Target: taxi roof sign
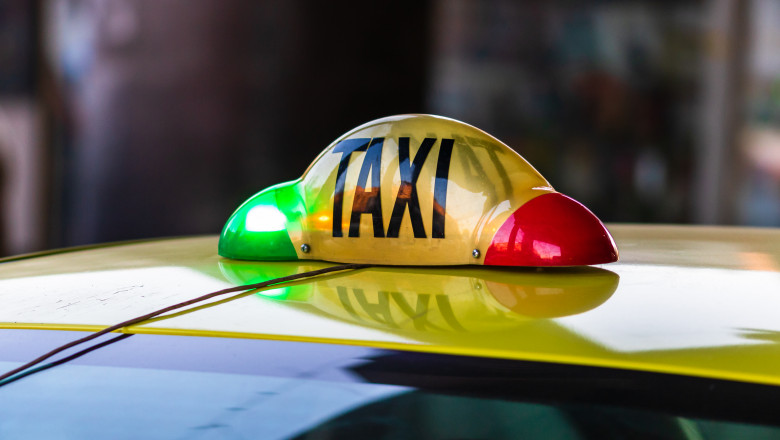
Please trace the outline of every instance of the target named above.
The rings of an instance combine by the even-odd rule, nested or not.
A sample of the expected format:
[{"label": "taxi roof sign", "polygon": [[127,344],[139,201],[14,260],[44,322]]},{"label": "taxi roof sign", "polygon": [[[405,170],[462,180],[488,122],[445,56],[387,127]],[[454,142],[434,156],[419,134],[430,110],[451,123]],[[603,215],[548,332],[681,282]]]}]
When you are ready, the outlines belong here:
[{"label": "taxi roof sign", "polygon": [[439,265],[570,266],[609,263],[617,260],[618,252],[612,237],[598,218],[580,203],[559,193],[523,158],[499,140],[472,126],[453,119],[430,115],[398,115],[371,121],[342,135],[322,152],[299,179],[270,187],[252,196],[233,213],[222,230],[218,254],[228,258],[252,260],[281,260],[312,259],[339,262],[396,265]]}]

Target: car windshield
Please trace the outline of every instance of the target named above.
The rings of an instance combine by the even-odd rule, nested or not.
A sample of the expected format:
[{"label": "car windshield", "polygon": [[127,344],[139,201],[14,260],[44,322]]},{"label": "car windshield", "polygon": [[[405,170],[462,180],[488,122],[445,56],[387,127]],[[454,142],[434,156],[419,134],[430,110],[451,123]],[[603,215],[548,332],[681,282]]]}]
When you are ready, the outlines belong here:
[{"label": "car windshield", "polygon": [[[390,439],[628,439],[714,439],[741,438],[780,439],[780,430],[761,421],[740,421],[746,400],[733,402],[734,414],[719,406],[718,400],[730,397],[715,395],[699,409],[694,401],[667,407],[657,393],[648,398],[646,388],[627,376],[593,376],[593,370],[476,358],[409,353],[361,347],[260,340],[148,335],[138,335],[73,362],[29,377],[0,388],[0,438],[137,438]],[[28,330],[1,330],[0,335],[0,369],[9,370],[42,349],[77,337],[79,332]],[[699,392],[684,385],[701,379],[679,378],[680,388],[660,393],[681,393],[677,403]],[[767,388],[777,401],[773,387],[757,387],[766,394]]]}]

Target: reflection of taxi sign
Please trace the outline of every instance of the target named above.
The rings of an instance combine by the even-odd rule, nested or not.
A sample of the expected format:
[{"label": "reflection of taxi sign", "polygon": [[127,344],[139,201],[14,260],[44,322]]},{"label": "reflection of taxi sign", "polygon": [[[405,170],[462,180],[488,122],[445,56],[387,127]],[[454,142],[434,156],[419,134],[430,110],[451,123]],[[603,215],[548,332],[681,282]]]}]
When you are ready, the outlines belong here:
[{"label": "reflection of taxi sign", "polygon": [[602,223],[583,205],[555,191],[535,169],[509,147],[479,129],[455,120],[431,115],[403,115],[379,119],[360,126],[343,135],[324,150],[300,179],[270,187],[253,196],[237,209],[223,229],[219,244],[219,254],[229,258],[255,260],[286,260],[305,259],[398,265],[449,265],[472,264],[528,266],[563,266],[607,263],[617,261],[617,250],[611,236]]},{"label": "reflection of taxi sign", "polygon": [[[599,306],[609,299],[618,287],[619,276],[611,271],[595,267],[549,268],[540,270],[513,268],[484,268],[472,267],[440,268],[384,267],[355,272],[345,276],[315,278],[303,283],[259,291],[257,295],[288,305],[321,312],[347,322],[379,328],[392,332],[415,332],[417,341],[433,333],[458,333],[459,341],[467,332],[472,334],[507,330],[521,326],[532,318],[555,318],[583,313]],[[325,267],[323,263],[261,263],[226,259],[219,262],[220,271],[229,280],[239,286]]]}]

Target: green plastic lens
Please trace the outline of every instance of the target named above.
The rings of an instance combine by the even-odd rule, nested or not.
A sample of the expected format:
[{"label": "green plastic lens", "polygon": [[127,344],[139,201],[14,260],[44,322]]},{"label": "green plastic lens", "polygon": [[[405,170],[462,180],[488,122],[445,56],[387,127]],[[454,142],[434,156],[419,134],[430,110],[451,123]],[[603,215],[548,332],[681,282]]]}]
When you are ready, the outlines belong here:
[{"label": "green plastic lens", "polygon": [[287,230],[287,225],[291,221],[285,213],[294,213],[295,209],[290,209],[298,199],[289,193],[295,193],[295,182],[289,182],[268,188],[255,195],[237,209],[227,222],[221,234],[219,244],[219,254],[224,257],[237,259],[290,260],[298,260],[297,255]]}]

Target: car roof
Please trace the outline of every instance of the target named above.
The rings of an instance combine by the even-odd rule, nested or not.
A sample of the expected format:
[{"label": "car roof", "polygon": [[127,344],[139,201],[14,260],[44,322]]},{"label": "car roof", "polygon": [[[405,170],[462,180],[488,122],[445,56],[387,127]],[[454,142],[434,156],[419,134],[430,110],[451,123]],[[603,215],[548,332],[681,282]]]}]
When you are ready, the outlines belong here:
[{"label": "car roof", "polygon": [[[126,332],[320,342],[424,352],[630,369],[780,385],[780,230],[720,227],[609,225],[621,253],[618,263],[594,267],[533,269],[527,268],[443,267],[439,268],[375,267],[322,276],[214,302],[186,312],[125,329]],[[103,245],[5,259],[0,268],[0,328],[67,330],[96,330],[208,292],[333,265],[325,262],[251,262],[223,259],[216,254],[217,236],[206,236]]]}]

